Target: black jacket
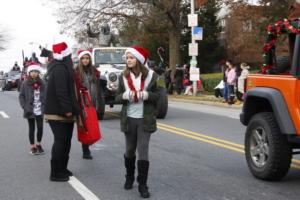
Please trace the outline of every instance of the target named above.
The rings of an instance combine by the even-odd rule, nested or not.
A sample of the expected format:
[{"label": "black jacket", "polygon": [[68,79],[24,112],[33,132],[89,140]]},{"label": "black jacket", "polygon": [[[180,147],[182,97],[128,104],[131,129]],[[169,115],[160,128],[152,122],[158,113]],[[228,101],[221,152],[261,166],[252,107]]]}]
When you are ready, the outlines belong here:
[{"label": "black jacket", "polygon": [[62,61],[54,60],[49,64],[47,73],[48,79],[46,93],[45,108],[44,112],[45,114],[65,116],[66,113],[70,112],[74,115],[79,115],[79,105],[76,98],[75,91],[74,73],[73,68],[73,64],[70,56],[66,56]]}]

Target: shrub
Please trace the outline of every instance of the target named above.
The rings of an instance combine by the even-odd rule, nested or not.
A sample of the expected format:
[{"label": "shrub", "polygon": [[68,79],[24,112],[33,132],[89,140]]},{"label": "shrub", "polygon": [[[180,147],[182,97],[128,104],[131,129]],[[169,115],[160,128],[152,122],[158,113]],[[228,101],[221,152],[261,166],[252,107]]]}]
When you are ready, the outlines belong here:
[{"label": "shrub", "polygon": [[200,75],[202,83],[202,85],[206,93],[211,94],[215,93],[214,92],[214,89],[219,83],[222,79],[223,77],[222,73],[213,73],[209,74],[202,74]]}]

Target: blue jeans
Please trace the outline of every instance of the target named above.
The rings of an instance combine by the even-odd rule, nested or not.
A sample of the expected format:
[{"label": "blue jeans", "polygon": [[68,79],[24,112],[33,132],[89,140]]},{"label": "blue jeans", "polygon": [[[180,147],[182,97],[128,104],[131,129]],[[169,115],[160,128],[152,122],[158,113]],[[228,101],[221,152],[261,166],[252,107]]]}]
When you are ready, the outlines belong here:
[{"label": "blue jeans", "polygon": [[227,102],[229,98],[229,88],[227,83],[225,83],[224,86],[224,98]]}]

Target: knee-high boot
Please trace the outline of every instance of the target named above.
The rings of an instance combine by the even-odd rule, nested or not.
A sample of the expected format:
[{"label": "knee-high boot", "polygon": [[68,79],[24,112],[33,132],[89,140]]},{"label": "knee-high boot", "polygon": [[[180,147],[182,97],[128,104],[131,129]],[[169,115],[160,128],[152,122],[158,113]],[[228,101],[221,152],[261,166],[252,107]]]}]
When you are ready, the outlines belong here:
[{"label": "knee-high boot", "polygon": [[125,176],[126,180],[124,185],[124,189],[128,190],[131,189],[132,189],[135,177],[134,178],[135,168],[135,164],[136,158],[135,156],[131,158],[127,158],[124,154],[124,163],[126,170],[126,174]]},{"label": "knee-high boot", "polygon": [[143,160],[138,160],[137,165],[138,163],[138,175],[137,180],[139,184],[138,189],[140,193],[141,197],[145,198],[149,198],[150,196],[150,192],[149,194],[147,183],[148,175],[149,165],[149,161]]}]

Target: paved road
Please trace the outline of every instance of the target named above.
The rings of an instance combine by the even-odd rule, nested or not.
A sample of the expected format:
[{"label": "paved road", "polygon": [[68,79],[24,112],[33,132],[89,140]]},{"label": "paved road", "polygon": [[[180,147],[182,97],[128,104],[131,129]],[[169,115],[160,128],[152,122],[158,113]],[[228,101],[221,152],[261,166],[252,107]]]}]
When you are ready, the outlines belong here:
[{"label": "paved road", "polygon": [[[150,147],[150,170],[149,187],[152,195],[151,199],[164,200],[248,200],[252,199],[277,200],[298,200],[300,195],[300,164],[295,163],[296,168],[292,168],[286,178],[280,182],[266,182],[255,179],[248,171],[243,152],[243,136],[245,129],[239,122],[238,117],[240,110],[176,102],[171,102],[167,118],[159,121],[159,130],[152,137]],[[133,190],[127,191],[123,190],[124,174],[123,161],[124,141],[123,134],[119,132],[118,106],[112,110],[108,109],[108,113],[100,124],[103,136],[103,140],[92,146],[92,153],[94,158],[91,162],[81,159],[81,147],[74,134],[70,162],[70,168],[74,173],[76,178],[72,179],[69,183],[54,183],[49,181],[49,165],[51,145],[53,137],[48,125],[45,123],[43,143],[47,154],[41,156],[29,156],[29,144],[27,134],[27,123],[22,117],[22,112],[18,105],[17,92],[0,93],[0,161],[0,200],[80,200],[84,199],[119,200],[129,200],[140,199],[136,183]]]}]

